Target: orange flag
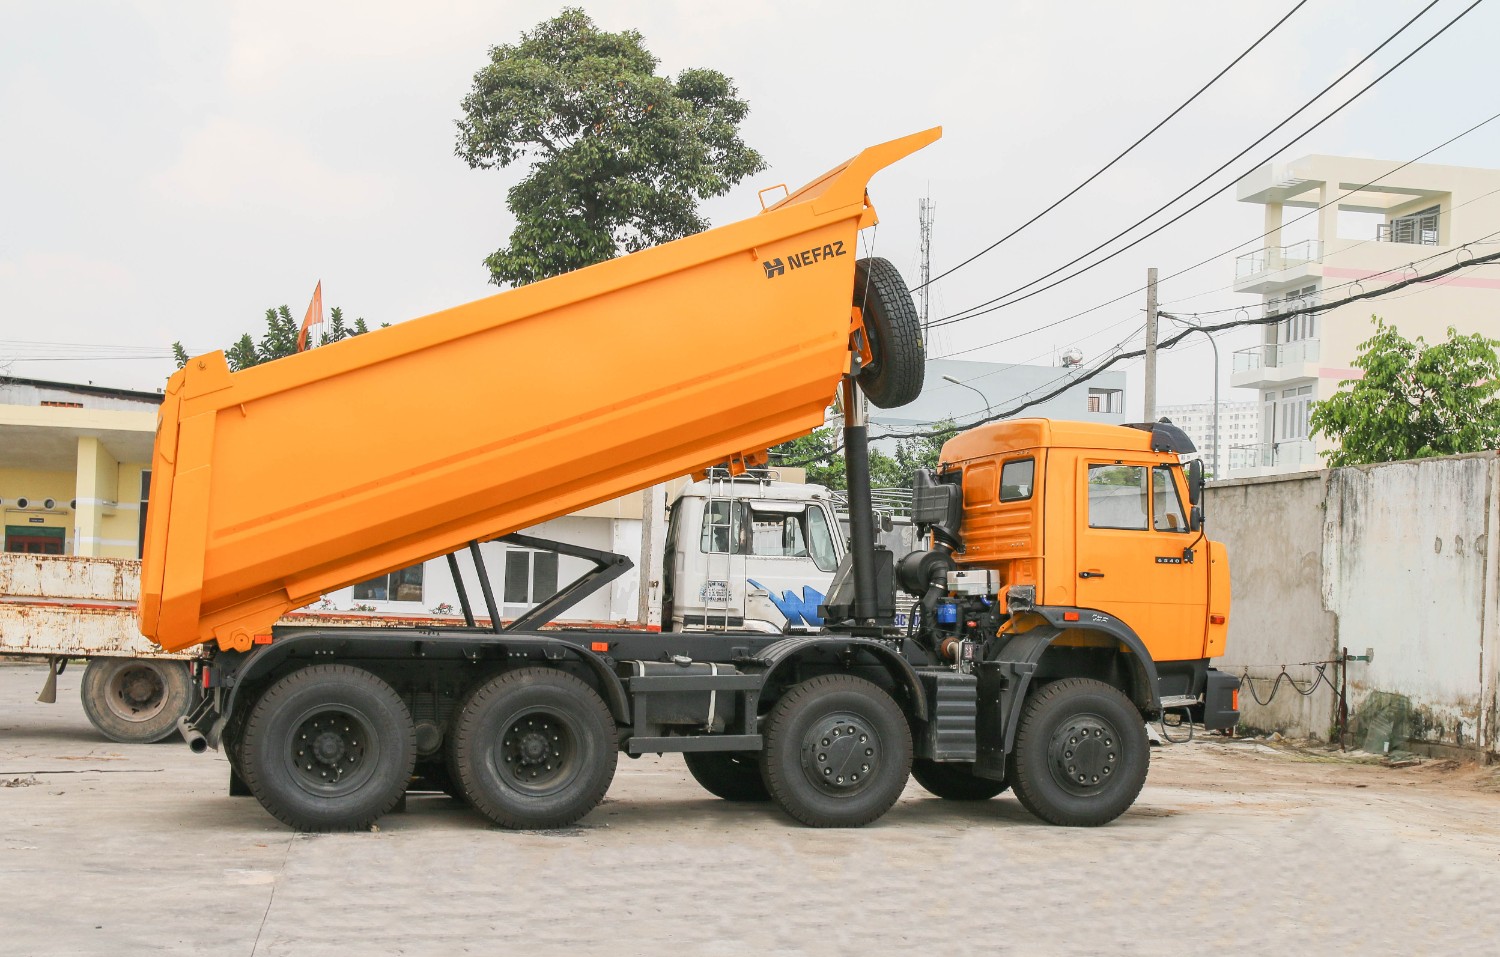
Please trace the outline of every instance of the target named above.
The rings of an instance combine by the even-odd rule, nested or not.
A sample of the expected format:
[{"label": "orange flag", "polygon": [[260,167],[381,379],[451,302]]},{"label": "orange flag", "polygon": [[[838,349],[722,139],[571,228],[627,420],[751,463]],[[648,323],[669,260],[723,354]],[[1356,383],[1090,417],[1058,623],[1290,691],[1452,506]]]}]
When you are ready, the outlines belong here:
[{"label": "orange flag", "polygon": [[298,341],[297,352],[305,351],[310,326],[323,324],[323,310],[321,292],[321,279],[317,284],[302,325]]}]

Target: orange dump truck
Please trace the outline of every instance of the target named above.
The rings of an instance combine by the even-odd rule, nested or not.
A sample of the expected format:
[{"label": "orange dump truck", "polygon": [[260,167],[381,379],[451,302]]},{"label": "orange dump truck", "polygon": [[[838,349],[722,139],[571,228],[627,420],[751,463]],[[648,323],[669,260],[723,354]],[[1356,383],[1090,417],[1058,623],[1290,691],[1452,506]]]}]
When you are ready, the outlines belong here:
[{"label": "orange dump truck", "polygon": [[[952,440],[939,473],[919,475],[914,516],[932,546],[897,562],[874,542],[862,397],[882,407],[902,405],[920,392],[924,357],[911,295],[888,261],[856,257],[857,231],[877,221],[865,188],[874,172],[938,139],[935,129],[869,148],[748,220],[235,374],[218,353],[195,358],[169,380],[156,443],[138,615],[141,631],[169,651],[208,645],[194,666],[203,702],[180,726],[193,748],[224,747],[232,762],[231,793],[250,793],[286,824],[312,830],[362,828],[400,803],[409,787],[447,790],[504,827],[564,827],[591,811],[611,784],[618,754],[679,751],[704,787],[728,800],[775,800],[794,818],[816,826],[859,826],[886,812],[911,776],[942,798],[990,798],[1013,782],[1022,801],[1042,818],[1061,824],[1104,824],[1130,806],[1147,773],[1144,719],[1181,707],[1216,728],[1236,720],[1229,681],[1206,665],[1221,644],[1228,598],[1223,550],[1201,540],[1201,470],[1179,461],[1191,444],[1171,426],[1086,432],[993,425]],[[842,393],[850,509],[849,545],[822,607],[823,634],[673,633],[542,628],[577,601],[630,568],[626,557],[520,534],[520,530],[606,499],[719,464],[736,473],[764,462],[766,448],[818,428],[835,393]],[[273,623],[328,591],[447,554],[467,625],[450,628],[335,629]],[[497,539],[584,559],[593,569],[514,621],[502,623],[477,543]],[[794,519],[756,516],[755,537],[733,528],[732,482],[729,502],[703,509],[703,542],[720,514],[727,548],[750,547],[768,521],[785,549],[801,541]],[[467,549],[492,627],[479,628],[455,556]],[[1146,525],[1094,525],[1095,487],[1111,512]],[[896,630],[897,585],[914,600],[911,626]],[[1022,460],[1031,463],[1025,499],[1008,498]]]}]

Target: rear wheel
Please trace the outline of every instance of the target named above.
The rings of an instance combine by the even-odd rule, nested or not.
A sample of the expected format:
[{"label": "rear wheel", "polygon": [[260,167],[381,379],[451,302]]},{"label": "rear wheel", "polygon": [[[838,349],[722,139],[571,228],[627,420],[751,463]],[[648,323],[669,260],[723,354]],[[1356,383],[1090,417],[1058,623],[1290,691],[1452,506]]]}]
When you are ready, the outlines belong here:
[{"label": "rear wheel", "polygon": [[403,798],[415,764],[416,750],[413,722],[404,702],[386,682],[365,670],[345,665],[314,665],[289,674],[270,686],[252,706],[237,748],[239,772],[246,786],[269,813],[296,829],[307,831],[362,830],[395,807]]},{"label": "rear wheel", "polygon": [[683,756],[689,772],[706,791],[722,799],[734,802],[768,802],[771,796],[762,777],[757,754],[753,752],[685,752]]},{"label": "rear wheel", "polygon": [[1009,788],[1009,782],[978,777],[973,774],[971,763],[944,763],[923,759],[913,760],[911,775],[927,791],[942,799],[956,801],[981,801],[990,799]]},{"label": "rear wheel", "polygon": [[188,714],[197,700],[187,661],[174,660],[98,657],[88,661],[81,684],[81,698],[85,712],[93,726],[111,740],[123,743],[146,743],[160,741],[175,733],[178,719]]},{"label": "rear wheel", "polygon": [[792,817],[814,827],[858,827],[878,819],[896,802],[909,776],[912,756],[911,732],[904,714],[887,693],[867,680],[839,673],[812,678],[791,688],[777,703],[766,719],[765,746],[761,759],[764,778],[773,799]]},{"label": "rear wheel", "polygon": [[585,816],[601,801],[613,780],[618,756],[615,723],[598,694],[583,681],[567,673],[546,668],[525,668],[501,674],[475,689],[462,704],[454,720],[453,761],[461,790],[473,807],[500,826],[517,829],[565,828]]},{"label": "rear wheel", "polygon": [[1141,715],[1127,697],[1116,688],[1094,679],[1072,678],[1047,683],[1028,697],[1019,723],[1009,769],[1017,798],[1031,813],[1050,823],[1068,826],[1098,826],[1114,820],[1131,806],[1144,784],[1149,764],[1149,744]]},{"label": "rear wheel", "polygon": [[860,308],[869,342],[871,361],[860,369],[858,382],[870,402],[880,408],[894,408],[912,402],[921,393],[924,377],[925,361],[920,322],[909,291],[898,270],[887,259],[872,257],[856,262],[854,305]]}]

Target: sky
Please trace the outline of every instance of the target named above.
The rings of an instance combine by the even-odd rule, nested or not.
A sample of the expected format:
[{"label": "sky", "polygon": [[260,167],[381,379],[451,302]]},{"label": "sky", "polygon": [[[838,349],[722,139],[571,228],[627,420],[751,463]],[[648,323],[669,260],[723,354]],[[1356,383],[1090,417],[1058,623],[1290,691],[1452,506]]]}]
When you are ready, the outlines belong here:
[{"label": "sky", "polygon": [[[376,327],[493,294],[482,259],[505,241],[514,223],[503,202],[521,170],[472,170],[453,154],[459,104],[492,47],[558,12],[559,2],[96,2],[88,4],[0,1],[0,374],[141,389],[159,389],[171,371],[170,342],[201,354],[262,328],[265,308],[287,304],[299,318],[320,279],[325,302]],[[948,3],[636,0],[581,4],[605,30],[638,29],[668,74],[702,66],[728,73],[752,108],[741,130],[770,166],[703,208],[716,225],[758,212],[757,189],[785,182],[795,187],[873,143],[942,124],[942,140],[874,177],[869,190],[882,222],[864,241],[917,282],[919,198],[936,204],[932,264],[937,273],[974,254],[1060,197],[1171,111],[1294,5],[1295,0]],[[1050,215],[933,287],[932,317],[941,318],[1039,277],[1127,226],[1255,140],[1426,5],[1426,0],[1311,0],[1263,45],[1136,151]],[[1169,274],[1238,244],[1258,245],[1263,208],[1235,202],[1232,190],[1103,266],[1013,307],[941,328],[928,344],[930,355],[1047,364],[1067,346],[1095,360],[1142,325],[1146,268]],[[1491,61],[1500,26],[1500,0],[1491,0],[1277,160],[1324,153],[1406,161],[1498,111]],[[1317,105],[1226,170],[1177,208],[1250,171],[1470,3],[1441,0],[1420,21]],[[1255,305],[1259,298],[1234,294],[1232,254],[1161,284],[1162,307],[1179,313]],[[1208,401],[1215,372],[1207,342],[1195,340],[1161,359],[1158,403]],[[1500,120],[1432,155],[1425,162],[1500,168]],[[1229,390],[1230,353],[1256,341],[1252,330],[1220,336],[1222,398],[1252,400],[1252,392]],[[1128,367],[1130,411],[1141,408],[1140,362]],[[1124,294],[1129,298],[1041,332],[1036,329]],[[24,359],[42,354],[127,358]]]}]

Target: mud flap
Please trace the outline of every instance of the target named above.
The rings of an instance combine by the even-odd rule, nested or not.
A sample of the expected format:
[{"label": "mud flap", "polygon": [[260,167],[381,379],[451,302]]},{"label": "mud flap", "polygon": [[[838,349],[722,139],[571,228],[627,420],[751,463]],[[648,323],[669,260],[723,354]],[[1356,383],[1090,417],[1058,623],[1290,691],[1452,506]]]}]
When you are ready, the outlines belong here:
[{"label": "mud flap", "polygon": [[1007,751],[1007,721],[1011,719],[1011,712],[1018,712],[1013,701],[1024,692],[1036,667],[1033,661],[987,661],[980,664],[978,671],[977,755],[973,769],[975,776],[993,780],[1005,780]]}]

